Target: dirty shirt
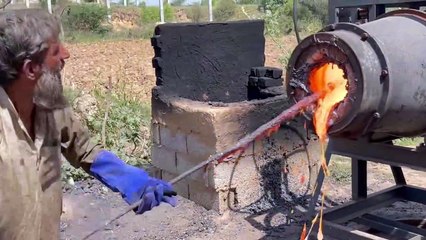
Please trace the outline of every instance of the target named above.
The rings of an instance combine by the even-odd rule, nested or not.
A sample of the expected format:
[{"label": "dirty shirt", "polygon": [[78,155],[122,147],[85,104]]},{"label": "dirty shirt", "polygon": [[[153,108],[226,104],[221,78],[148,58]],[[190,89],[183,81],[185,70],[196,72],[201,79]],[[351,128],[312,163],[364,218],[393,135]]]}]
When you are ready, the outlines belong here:
[{"label": "dirty shirt", "polygon": [[90,165],[101,146],[90,141],[89,133],[80,123],[74,115],[70,107],[57,110],[48,110],[36,108],[35,119],[35,141],[32,140],[12,103],[4,89],[0,87],[0,240],[56,240],[60,239],[59,231],[60,227],[60,216],[62,212],[62,196],[61,173],[60,167],[62,155],[76,168],[81,167],[88,172]]}]

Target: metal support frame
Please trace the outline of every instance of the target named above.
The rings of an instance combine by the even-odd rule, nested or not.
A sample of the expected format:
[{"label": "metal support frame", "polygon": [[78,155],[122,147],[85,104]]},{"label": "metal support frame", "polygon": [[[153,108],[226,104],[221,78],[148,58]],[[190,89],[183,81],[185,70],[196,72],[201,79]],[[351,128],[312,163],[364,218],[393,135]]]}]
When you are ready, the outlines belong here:
[{"label": "metal support frame", "polygon": [[[329,24],[333,24],[339,22],[350,22],[355,23],[361,20],[357,18],[359,8],[362,8],[368,10],[368,17],[367,21],[372,21],[382,14],[386,13],[386,8],[393,8],[398,7],[416,9],[418,10],[422,7],[426,7],[426,0],[329,0],[328,14],[329,16]],[[339,18],[339,13],[345,11],[345,9],[350,16],[349,19],[343,19]]]},{"label": "metal support frame", "polygon": [[[341,225],[349,221],[364,225],[376,230],[384,234],[388,234],[399,239],[426,239],[426,230],[414,227],[410,225],[370,214],[372,211],[378,209],[391,205],[395,202],[403,200],[408,201],[415,202],[426,205],[426,188],[409,185],[407,184],[401,167],[409,167],[418,170],[426,171],[426,153],[425,148],[419,151],[408,148],[392,145],[392,142],[382,143],[371,143],[367,141],[361,140],[356,141],[352,140],[331,138],[327,147],[326,154],[326,161],[328,165],[333,154],[352,158],[352,200],[345,204],[325,210],[323,216],[323,232],[325,236],[337,237],[337,239],[358,239],[369,240],[386,239],[362,231],[354,229]],[[395,186],[386,189],[369,195],[367,193],[367,161],[386,164],[390,166],[395,180]],[[308,217],[315,217],[315,206],[318,201],[324,179],[324,172],[320,170],[317,180],[317,184],[309,206]]]}]

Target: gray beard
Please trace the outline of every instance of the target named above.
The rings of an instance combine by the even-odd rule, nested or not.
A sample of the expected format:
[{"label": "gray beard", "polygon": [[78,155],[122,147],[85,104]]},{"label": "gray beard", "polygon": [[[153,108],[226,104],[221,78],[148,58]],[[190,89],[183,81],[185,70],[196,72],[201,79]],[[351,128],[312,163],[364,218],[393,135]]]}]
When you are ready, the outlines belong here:
[{"label": "gray beard", "polygon": [[50,110],[66,108],[68,106],[68,102],[66,98],[63,93],[63,88],[60,70],[49,70],[45,67],[43,67],[43,73],[38,81],[34,91],[34,95],[33,99],[35,105],[42,108]]}]

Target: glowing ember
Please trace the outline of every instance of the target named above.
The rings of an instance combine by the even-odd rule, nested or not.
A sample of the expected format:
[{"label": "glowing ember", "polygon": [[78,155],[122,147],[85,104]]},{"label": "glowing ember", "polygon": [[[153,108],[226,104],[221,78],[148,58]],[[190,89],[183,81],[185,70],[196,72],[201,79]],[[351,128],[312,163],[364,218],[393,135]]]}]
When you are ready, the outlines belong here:
[{"label": "glowing ember", "polygon": [[330,63],[324,65],[319,68],[314,69],[311,73],[309,81],[310,81],[310,87],[311,91],[320,95],[315,112],[314,117],[314,122],[315,130],[321,141],[325,142],[327,138],[328,123],[330,116],[336,105],[344,99],[348,92],[346,87],[347,83],[347,79],[344,78],[344,72],[337,65]]}]

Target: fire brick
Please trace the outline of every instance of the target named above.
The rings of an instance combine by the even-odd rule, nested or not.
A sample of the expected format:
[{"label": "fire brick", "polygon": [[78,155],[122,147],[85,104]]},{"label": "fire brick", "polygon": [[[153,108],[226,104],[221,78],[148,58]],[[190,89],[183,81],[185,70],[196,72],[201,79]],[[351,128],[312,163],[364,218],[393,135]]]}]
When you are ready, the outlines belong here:
[{"label": "fire brick", "polygon": [[195,202],[208,209],[219,209],[217,210],[222,211],[227,207],[222,205],[224,204],[219,200],[221,196],[220,192],[217,192],[214,188],[208,187],[204,185],[197,182],[190,181],[189,184],[189,199]]},{"label": "fire brick", "polygon": [[[175,190],[180,196],[189,199],[206,208],[207,209],[212,209],[216,210],[221,213],[228,209],[228,191],[221,190],[217,190],[211,187],[207,187],[203,184],[189,179],[185,179],[173,185]],[[164,180],[169,181],[179,175],[171,173],[164,170],[161,170],[161,175]],[[230,200],[232,204],[234,202],[233,195],[230,195]]]},{"label": "fire brick", "polygon": [[[192,155],[181,153],[177,153],[176,156],[177,167],[175,168],[178,170],[171,173],[181,173],[186,171],[197,165],[199,163],[207,159],[207,158],[203,157],[199,155]],[[210,186],[213,182],[214,180],[212,174],[212,170],[211,168],[207,168],[207,169],[203,167],[190,175],[187,178],[198,182],[207,186]]]},{"label": "fire brick", "polygon": [[160,125],[157,123],[153,122],[151,125],[151,135],[152,143],[157,144],[161,144],[160,137]]},{"label": "fire brick", "polygon": [[[247,191],[253,191],[252,187],[253,187],[259,184],[259,175],[256,165],[256,159],[252,156],[244,156],[246,157],[241,157],[234,161],[230,162],[225,162],[218,165],[214,168],[214,184],[213,186],[217,189],[226,189],[235,188]],[[257,189],[253,190],[257,192]]]},{"label": "fire brick", "polygon": [[[177,194],[185,198],[189,199],[189,181],[185,179],[182,180],[174,184],[173,187]],[[174,174],[166,171],[167,170],[161,170],[161,176],[165,181],[169,181],[178,176],[178,174]]]},{"label": "fire brick", "polygon": [[178,130],[176,129],[172,129],[168,126],[160,126],[160,134],[161,144],[165,146],[169,149],[179,152],[185,153],[187,152],[186,135]]},{"label": "fire brick", "polygon": [[[199,156],[203,158],[208,158],[210,155],[215,153],[215,142],[213,138],[211,137],[204,137],[201,135],[196,133],[192,133],[187,136],[187,146],[188,154]],[[215,134],[212,131],[211,134]]]},{"label": "fire brick", "polygon": [[160,169],[162,169],[172,173],[177,173],[177,171],[176,152],[172,150],[167,148],[166,146],[162,145],[153,144],[151,148],[152,164],[156,167]]}]

